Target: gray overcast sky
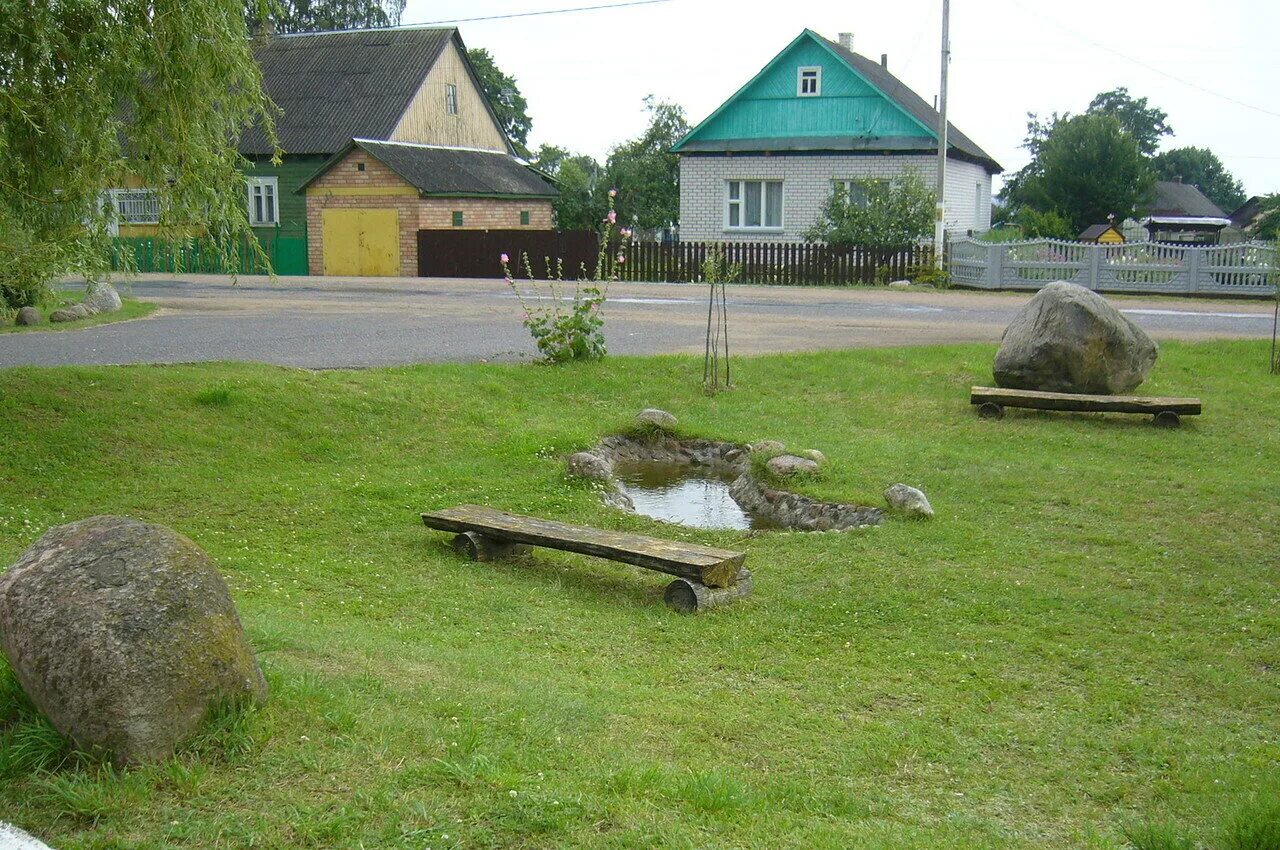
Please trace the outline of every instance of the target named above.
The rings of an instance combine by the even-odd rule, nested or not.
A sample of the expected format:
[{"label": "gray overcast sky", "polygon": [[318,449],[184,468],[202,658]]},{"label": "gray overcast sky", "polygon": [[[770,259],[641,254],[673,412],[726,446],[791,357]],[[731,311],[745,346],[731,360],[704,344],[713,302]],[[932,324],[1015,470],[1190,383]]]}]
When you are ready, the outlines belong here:
[{"label": "gray overcast sky", "polygon": [[[1163,146],[1210,146],[1252,194],[1280,191],[1280,3],[1275,0],[1166,0],[1162,3],[1126,3],[1115,0],[1076,0],[1070,3],[1038,0],[952,0],[951,119],[1011,172],[1026,163],[1021,147],[1027,112],[1082,111],[1095,93],[1123,85],[1167,111],[1176,135]],[[855,51],[877,59],[887,52],[891,70],[931,102],[938,88],[941,0],[736,2],[721,0],[669,0],[655,5],[458,24],[468,47],[487,47],[505,71],[515,76],[530,105],[533,146],[546,142],[602,157],[612,145],[639,133],[646,123],[641,100],[647,93],[680,103],[696,124],[749,79],[806,26],[834,40],[840,31],[853,31]],[[409,0],[403,19],[406,24],[599,4],[606,0]]]}]

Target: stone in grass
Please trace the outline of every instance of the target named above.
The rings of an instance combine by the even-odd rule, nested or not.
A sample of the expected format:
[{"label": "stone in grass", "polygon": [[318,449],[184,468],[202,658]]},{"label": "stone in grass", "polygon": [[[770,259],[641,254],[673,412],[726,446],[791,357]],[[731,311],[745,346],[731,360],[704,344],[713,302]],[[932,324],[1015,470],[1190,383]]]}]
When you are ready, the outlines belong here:
[{"label": "stone in grass", "polygon": [[575,453],[568,458],[567,463],[568,472],[571,476],[600,481],[609,481],[612,476],[612,465],[608,460],[592,452],[584,451]]},{"label": "stone in grass", "polygon": [[884,495],[890,507],[908,516],[927,519],[934,517],[934,512],[926,496],[921,490],[898,482],[886,490]]},{"label": "stone in grass", "polygon": [[121,517],[98,516],[54,528],[38,539],[0,579],[0,645],[23,690],[55,728],[82,749],[110,756],[117,765],[163,760],[198,729],[208,712],[223,702],[265,701],[268,688],[245,635],[225,583],[205,553],[191,541],[167,528]]},{"label": "stone in grass", "polygon": [[1095,394],[1120,394],[1130,392],[1143,382],[1157,358],[1157,346],[1143,330],[1098,294],[1076,284],[1059,281],[1046,285],[1015,317],[1006,329],[993,366],[994,379],[1000,387],[1055,392]]},{"label": "stone in grass", "polygon": [[911,281],[903,279],[893,281],[888,284],[888,288],[905,289],[911,287]]},{"label": "stone in grass", "polygon": [[636,417],[636,424],[645,427],[650,427],[667,432],[671,432],[675,430],[677,423],[676,417],[668,412],[653,408],[649,408],[641,411]]},{"label": "stone in grass", "polygon": [[109,282],[99,281],[90,285],[88,292],[82,302],[86,308],[95,314],[116,312],[122,309],[122,301],[117,291]]},{"label": "stone in grass", "polygon": [[815,474],[819,469],[819,464],[812,459],[791,455],[780,455],[769,460],[766,465],[768,470],[776,476],[785,478],[801,474]]},{"label": "stone in grass", "polygon": [[0,821],[0,850],[52,850],[49,846],[35,838],[28,833],[10,824]]},{"label": "stone in grass", "polygon": [[59,323],[71,322],[84,317],[75,312],[70,308],[62,308],[52,311],[49,317],[50,322]]},{"label": "stone in grass", "polygon": [[19,326],[29,326],[41,324],[42,316],[39,310],[32,306],[26,306],[19,309],[16,317],[15,324]]},{"label": "stone in grass", "polygon": [[825,465],[826,461],[826,457],[821,451],[814,449],[808,449],[800,452],[799,455],[809,459],[820,465]]},{"label": "stone in grass", "polygon": [[774,440],[764,440],[749,444],[748,448],[751,453],[756,454],[773,454],[785,452],[786,447],[782,442]]}]

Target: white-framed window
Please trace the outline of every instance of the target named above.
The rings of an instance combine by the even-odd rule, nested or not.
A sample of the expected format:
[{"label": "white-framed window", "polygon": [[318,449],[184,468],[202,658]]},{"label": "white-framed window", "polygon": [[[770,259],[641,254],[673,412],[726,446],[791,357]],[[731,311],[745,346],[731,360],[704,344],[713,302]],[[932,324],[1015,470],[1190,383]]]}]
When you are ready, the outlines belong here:
[{"label": "white-framed window", "polygon": [[279,224],[278,203],[278,180],[275,176],[267,177],[252,176],[247,178],[248,206],[250,224],[254,226],[273,226]]},{"label": "white-framed window", "polygon": [[725,224],[727,229],[757,229],[780,230],[783,226],[783,182],[779,180],[755,180],[731,180],[727,182]]},{"label": "white-framed window", "polygon": [[866,208],[869,201],[869,197],[864,181],[853,179],[837,179],[833,180],[833,192],[842,191],[848,204]]},{"label": "white-framed window", "polygon": [[818,66],[803,66],[798,68],[797,75],[797,96],[806,97],[819,96],[821,92],[822,68]]},{"label": "white-framed window", "polygon": [[453,84],[446,84],[445,98],[446,112],[450,115],[458,115],[457,87]]},{"label": "white-framed window", "polygon": [[110,194],[117,224],[158,224],[160,210],[159,197],[154,189],[113,189]]}]

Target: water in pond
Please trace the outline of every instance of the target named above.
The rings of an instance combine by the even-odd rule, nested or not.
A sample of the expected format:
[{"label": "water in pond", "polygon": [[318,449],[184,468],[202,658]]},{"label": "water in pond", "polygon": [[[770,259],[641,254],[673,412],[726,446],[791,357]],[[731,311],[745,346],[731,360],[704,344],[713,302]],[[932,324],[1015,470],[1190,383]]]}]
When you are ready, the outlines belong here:
[{"label": "water in pond", "polygon": [[764,526],[743,511],[728,491],[734,475],[718,475],[708,469],[675,464],[637,463],[617,466],[614,473],[632,500],[637,513],[665,521],[699,528],[744,530]]}]

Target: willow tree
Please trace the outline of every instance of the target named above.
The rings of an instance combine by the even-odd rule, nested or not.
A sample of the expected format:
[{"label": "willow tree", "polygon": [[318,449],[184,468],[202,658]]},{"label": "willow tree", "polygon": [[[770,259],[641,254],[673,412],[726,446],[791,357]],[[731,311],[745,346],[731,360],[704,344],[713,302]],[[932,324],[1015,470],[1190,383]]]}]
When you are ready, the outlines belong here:
[{"label": "willow tree", "polygon": [[53,278],[70,273],[100,278],[110,271],[108,232],[111,214],[105,190],[127,184],[155,189],[162,235],[200,234],[231,254],[249,229],[237,141],[245,127],[257,121],[275,133],[248,34],[243,0],[0,0],[0,298],[9,308],[40,301]]}]

